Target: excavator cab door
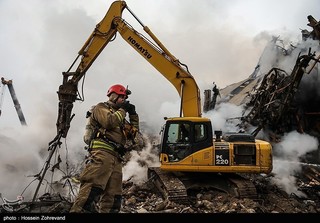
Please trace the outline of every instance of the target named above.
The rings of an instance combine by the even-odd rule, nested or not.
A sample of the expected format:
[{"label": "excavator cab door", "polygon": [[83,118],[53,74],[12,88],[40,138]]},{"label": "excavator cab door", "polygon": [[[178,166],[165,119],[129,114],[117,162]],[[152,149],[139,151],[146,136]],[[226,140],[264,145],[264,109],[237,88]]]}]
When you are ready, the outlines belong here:
[{"label": "excavator cab door", "polygon": [[179,120],[171,120],[167,122],[164,128],[161,145],[161,149],[162,157],[167,157],[168,160],[163,160],[166,162],[178,162],[199,150],[213,146],[212,135],[212,131],[211,122],[202,122],[196,121],[196,122],[185,119]]}]

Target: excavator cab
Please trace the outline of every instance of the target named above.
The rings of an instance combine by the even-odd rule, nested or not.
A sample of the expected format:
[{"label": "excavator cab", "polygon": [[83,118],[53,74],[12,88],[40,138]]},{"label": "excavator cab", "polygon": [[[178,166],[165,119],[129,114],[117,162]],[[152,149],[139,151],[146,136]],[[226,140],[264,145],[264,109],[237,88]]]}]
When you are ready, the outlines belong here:
[{"label": "excavator cab", "polygon": [[207,148],[213,147],[212,134],[212,129],[210,120],[203,118],[195,117],[191,119],[189,118],[173,118],[167,119],[166,123],[164,127],[163,132],[161,143],[161,153],[160,158],[161,162],[166,163],[172,163],[180,161],[197,151]]},{"label": "excavator cab", "polygon": [[215,131],[214,136],[210,119],[202,117],[175,117],[166,119],[166,123],[163,127],[160,148],[160,169],[171,172],[177,171],[186,172],[201,172],[232,173],[236,172],[241,173],[264,173],[269,174],[272,170],[272,147],[268,142],[257,139],[251,134],[231,132],[223,133],[220,131]]}]

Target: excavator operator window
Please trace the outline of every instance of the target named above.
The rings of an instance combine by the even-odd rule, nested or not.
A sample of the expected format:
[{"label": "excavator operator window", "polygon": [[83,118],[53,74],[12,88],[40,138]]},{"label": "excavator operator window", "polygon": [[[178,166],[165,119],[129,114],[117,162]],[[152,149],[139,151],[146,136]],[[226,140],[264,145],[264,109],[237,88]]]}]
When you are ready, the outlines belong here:
[{"label": "excavator operator window", "polygon": [[189,123],[170,123],[168,129],[168,136],[166,142],[168,151],[169,160],[175,162],[181,160],[187,156],[190,152],[191,148],[191,142],[192,138],[190,134],[191,128]]},{"label": "excavator operator window", "polygon": [[168,129],[168,133],[166,142],[169,143],[175,143],[178,139],[178,133],[177,135],[179,125],[177,124],[170,124],[169,128]]},{"label": "excavator operator window", "polygon": [[190,125],[188,124],[181,124],[179,127],[178,137],[178,141],[176,142],[183,142],[181,143],[188,142],[190,141]]},{"label": "excavator operator window", "polygon": [[173,123],[175,124],[170,124],[168,131],[168,136],[167,143],[183,143],[190,142],[190,125],[185,123],[181,124],[176,123],[178,124]]},{"label": "excavator operator window", "polygon": [[169,161],[176,162],[181,160],[192,154],[197,151],[207,148],[213,145],[213,141],[211,135],[212,137],[212,128],[210,122],[197,122],[184,121],[180,122],[174,122],[166,123],[165,135],[163,137],[162,151],[168,155]]},{"label": "excavator operator window", "polygon": [[198,142],[200,142],[206,139],[205,125],[201,124],[195,124],[195,128],[194,126],[195,132],[195,140],[196,144]]}]

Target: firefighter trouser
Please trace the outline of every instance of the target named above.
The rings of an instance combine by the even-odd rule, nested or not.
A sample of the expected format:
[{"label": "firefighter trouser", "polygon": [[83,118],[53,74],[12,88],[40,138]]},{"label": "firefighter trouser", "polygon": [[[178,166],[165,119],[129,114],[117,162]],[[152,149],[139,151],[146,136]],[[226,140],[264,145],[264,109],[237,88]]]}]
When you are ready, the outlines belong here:
[{"label": "firefighter trouser", "polygon": [[94,212],[91,207],[96,206],[92,203],[99,200],[98,205],[98,212],[103,213],[119,212],[121,207],[122,189],[122,164],[120,159],[116,156],[105,149],[93,149],[85,167],[83,171],[80,176],[80,181],[81,183],[78,195],[72,207],[71,208],[70,212]]}]

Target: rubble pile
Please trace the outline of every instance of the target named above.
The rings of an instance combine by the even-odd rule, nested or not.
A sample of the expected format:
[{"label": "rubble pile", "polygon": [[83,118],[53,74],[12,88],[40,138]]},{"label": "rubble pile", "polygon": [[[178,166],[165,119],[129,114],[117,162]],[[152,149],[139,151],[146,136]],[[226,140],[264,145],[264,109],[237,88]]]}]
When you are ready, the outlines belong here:
[{"label": "rubble pile", "polygon": [[[218,213],[320,213],[320,183],[319,174],[320,168],[312,167],[313,174],[318,175],[316,179],[313,175],[312,180],[308,179],[311,170],[305,171],[306,176],[300,176],[299,189],[306,196],[299,196],[293,193],[289,195],[283,190],[272,183],[272,175],[268,176],[264,175],[248,175],[246,177],[253,181],[257,189],[258,195],[257,199],[251,199],[245,198],[241,199],[221,191],[211,188],[205,188],[198,190],[188,190],[189,200],[185,203],[177,203],[163,199],[159,193],[153,187],[153,185],[148,182],[138,185],[133,183],[129,180],[123,182],[123,201],[120,213]],[[11,204],[11,209],[9,204],[0,206],[0,213],[68,213],[72,204],[58,194],[52,195],[46,194],[40,197],[40,202],[34,203],[30,202]]]},{"label": "rubble pile", "polygon": [[252,175],[250,177],[257,189],[258,195],[258,199],[250,199],[246,198],[242,199],[232,196],[224,192],[213,189],[207,188],[200,190],[188,191],[189,198],[189,202],[185,204],[178,204],[167,200],[163,200],[160,194],[156,193],[152,190],[152,186],[147,183],[139,186],[135,185],[130,182],[124,182],[124,200],[121,212],[126,213],[320,213],[320,193],[319,189],[320,185],[315,186],[311,183],[301,182],[301,189],[307,195],[304,197],[300,197],[295,194],[288,194],[280,188],[274,185],[270,179],[273,176]]}]

